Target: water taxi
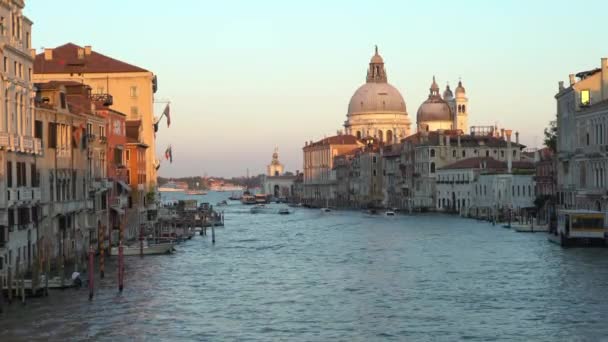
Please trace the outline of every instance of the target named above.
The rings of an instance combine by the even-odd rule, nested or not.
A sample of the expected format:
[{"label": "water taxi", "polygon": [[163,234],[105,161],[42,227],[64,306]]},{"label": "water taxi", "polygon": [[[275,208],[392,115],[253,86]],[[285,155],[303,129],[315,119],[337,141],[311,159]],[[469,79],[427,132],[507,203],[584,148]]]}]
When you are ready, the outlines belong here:
[{"label": "water taxi", "polygon": [[264,204],[256,204],[255,206],[250,209],[250,212],[254,214],[258,213],[262,213],[267,212],[271,209]]},{"label": "water taxi", "polygon": [[287,215],[291,213],[289,209],[287,208],[281,208],[278,213],[281,215]]},{"label": "water taxi", "polygon": [[249,205],[256,204],[256,199],[254,196],[248,195],[243,195],[240,200],[241,200],[241,203],[244,204]]},{"label": "water taxi", "polygon": [[385,213],[385,216],[395,216],[395,212],[391,210],[387,210]]},{"label": "water taxi", "polygon": [[587,246],[591,245],[598,246],[605,246],[608,231],[605,226],[605,215],[603,212],[587,210],[559,210],[558,215],[557,230],[549,234],[549,241],[556,243],[564,247],[571,246]]},{"label": "water taxi", "polygon": [[[144,255],[156,255],[172,253],[174,249],[175,243],[173,242],[159,243],[149,244],[146,240],[143,243],[143,248],[137,243],[133,245],[127,246],[123,246],[123,256],[138,256],[143,252]],[[112,247],[110,250],[110,255],[114,256],[118,256],[119,252],[118,247]]]}]

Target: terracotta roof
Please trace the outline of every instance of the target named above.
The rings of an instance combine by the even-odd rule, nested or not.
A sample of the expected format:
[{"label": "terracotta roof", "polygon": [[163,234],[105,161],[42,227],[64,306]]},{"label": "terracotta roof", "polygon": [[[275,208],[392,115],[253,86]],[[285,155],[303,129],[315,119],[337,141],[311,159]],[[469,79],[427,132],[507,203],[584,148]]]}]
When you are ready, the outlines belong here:
[{"label": "terracotta roof", "polygon": [[39,89],[42,90],[48,90],[57,89],[61,86],[82,86],[83,84],[79,82],[73,81],[48,81],[50,82],[39,83],[35,83],[34,86]]},{"label": "terracotta roof", "polygon": [[94,51],[80,59],[78,57],[78,50],[83,48],[72,43],[67,44],[54,48],[52,52],[52,60],[46,60],[44,52],[36,55],[34,65],[34,74],[75,73],[108,73],[131,72],[148,72],[148,70],[117,60]]},{"label": "terracotta roof", "polygon": [[361,140],[357,139],[355,136],[349,135],[337,135],[333,136],[317,141],[304,147],[309,147],[325,145],[353,145],[358,143],[362,144]]}]

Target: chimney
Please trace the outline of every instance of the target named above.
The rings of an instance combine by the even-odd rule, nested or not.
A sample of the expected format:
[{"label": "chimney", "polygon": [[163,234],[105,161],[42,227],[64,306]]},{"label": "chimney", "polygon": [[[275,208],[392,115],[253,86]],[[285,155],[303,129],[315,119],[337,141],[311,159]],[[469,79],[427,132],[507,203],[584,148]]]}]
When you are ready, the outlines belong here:
[{"label": "chimney", "polygon": [[445,136],[446,142],[446,146],[450,147],[451,143],[449,134]]},{"label": "chimney", "polygon": [[458,147],[461,147],[461,136],[459,133],[457,136],[457,143]]},{"label": "chimney", "polygon": [[44,49],[44,59],[47,61],[49,61],[53,59],[53,49],[49,49]]},{"label": "chimney", "polygon": [[439,138],[439,145],[442,146],[444,145],[443,136],[443,130],[439,130],[437,131]]},{"label": "chimney", "polygon": [[507,159],[508,173],[511,173],[512,171],[512,159],[511,142],[511,138],[512,130],[505,130],[505,132],[507,139]]},{"label": "chimney", "polygon": [[77,56],[79,60],[85,59],[84,58],[84,49],[82,48],[78,48],[77,52]]},{"label": "chimney", "polygon": [[515,140],[516,144],[519,144],[519,132],[515,132],[516,142]]},{"label": "chimney", "polygon": [[30,55],[34,60],[36,56],[36,49],[32,48],[30,50],[29,48]]},{"label": "chimney", "polygon": [[501,138],[505,139],[504,138],[504,128],[501,128]]},{"label": "chimney", "polygon": [[574,74],[569,74],[569,80],[570,86],[574,85],[576,83],[576,79]]},{"label": "chimney", "polygon": [[565,89],[564,87],[564,83],[563,81],[559,81],[558,84],[558,89],[560,92],[564,90]]},{"label": "chimney", "polygon": [[87,56],[91,55],[92,49],[91,45],[87,45],[84,47],[85,55],[86,56]]}]

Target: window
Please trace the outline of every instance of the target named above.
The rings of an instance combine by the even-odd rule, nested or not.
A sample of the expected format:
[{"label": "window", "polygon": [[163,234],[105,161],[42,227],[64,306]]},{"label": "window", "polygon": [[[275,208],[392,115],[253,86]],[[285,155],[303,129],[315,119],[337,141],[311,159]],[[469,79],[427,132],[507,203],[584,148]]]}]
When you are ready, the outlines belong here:
[{"label": "window", "polygon": [[131,115],[133,116],[137,116],[139,114],[138,111],[138,107],[136,106],[132,106],[131,109]]},{"label": "window", "polygon": [[454,149],[452,154],[455,159],[456,156],[456,149],[455,151]]},{"label": "window", "polygon": [[104,137],[106,136],[105,127],[104,125],[100,125],[99,128],[99,133],[100,137]]},{"label": "window", "polygon": [[377,174],[377,172],[375,168],[372,173],[373,173],[373,176],[376,176]]},{"label": "window", "polygon": [[376,156],[373,156],[372,158],[372,162],[375,163],[377,162]]},{"label": "window", "polygon": [[8,66],[9,60],[8,62],[8,57],[4,57],[4,64],[3,69],[5,73],[8,72]]},{"label": "window", "polygon": [[486,157],[489,157],[490,153],[488,149],[486,152]]},{"label": "window", "polygon": [[[132,151],[128,150],[125,153],[125,158],[127,162],[130,161],[130,155],[131,153],[130,152]],[[128,176],[127,178],[129,178]]]},{"label": "window", "polygon": [[13,186],[12,177],[12,162],[8,161],[10,162],[7,162],[7,187],[9,187],[9,188]]},{"label": "window", "polygon": [[14,61],[13,64],[14,68],[13,66],[13,74],[16,76],[18,72],[18,65],[17,61]]},{"label": "window", "polygon": [[134,98],[138,96],[138,91],[137,86],[131,86],[130,89],[130,96]]},{"label": "window", "polygon": [[435,173],[435,164],[434,162],[430,164],[430,171],[431,173]]},{"label": "window", "polygon": [[436,150],[432,149],[430,151],[430,157],[435,157],[435,151]]},{"label": "window", "polygon": [[60,100],[61,108],[64,109],[66,108],[66,96],[64,92],[61,92],[60,95]]},{"label": "window", "polygon": [[48,147],[51,148],[56,148],[57,146],[57,124],[49,121],[48,126]]},{"label": "window", "polygon": [[462,156],[463,158],[466,157],[466,152],[464,149],[462,152]]},{"label": "window", "polygon": [[121,165],[122,163],[122,150],[118,149],[114,149],[114,160],[115,164]]},{"label": "window", "polygon": [[580,97],[581,95],[581,104],[582,106],[586,106],[590,105],[590,92],[587,88],[586,90],[581,90]]},{"label": "window", "polygon": [[516,157],[517,151],[515,150],[514,149],[512,155],[513,153],[513,157]]},{"label": "window", "polygon": [[36,120],[35,123],[35,138],[42,139],[43,139],[43,122],[38,120]]},{"label": "window", "polygon": [[502,158],[504,158],[505,155],[504,150],[501,150],[501,154],[500,152]]}]

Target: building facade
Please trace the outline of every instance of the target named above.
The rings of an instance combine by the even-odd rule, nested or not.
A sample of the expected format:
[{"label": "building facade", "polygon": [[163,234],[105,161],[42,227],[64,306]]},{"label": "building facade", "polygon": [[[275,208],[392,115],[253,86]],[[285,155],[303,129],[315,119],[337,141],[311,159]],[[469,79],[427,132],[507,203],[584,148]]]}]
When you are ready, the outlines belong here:
[{"label": "building facade", "polygon": [[590,209],[608,211],[608,151],[606,147],[608,143],[608,58],[601,58],[600,67],[569,75],[569,86],[565,87],[563,82],[559,82],[558,92],[555,96],[557,105],[557,154],[556,158],[557,184],[557,200],[560,207],[567,208]]}]

